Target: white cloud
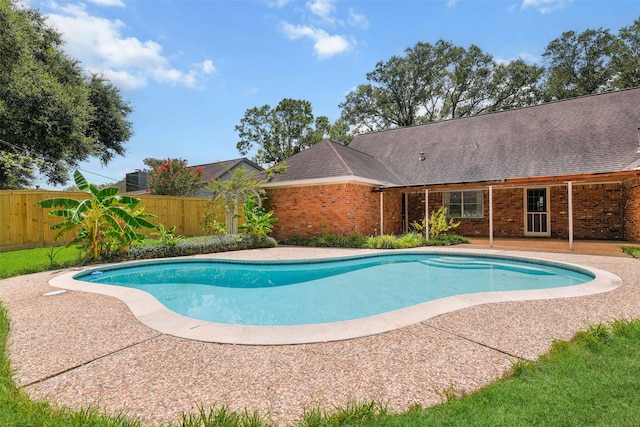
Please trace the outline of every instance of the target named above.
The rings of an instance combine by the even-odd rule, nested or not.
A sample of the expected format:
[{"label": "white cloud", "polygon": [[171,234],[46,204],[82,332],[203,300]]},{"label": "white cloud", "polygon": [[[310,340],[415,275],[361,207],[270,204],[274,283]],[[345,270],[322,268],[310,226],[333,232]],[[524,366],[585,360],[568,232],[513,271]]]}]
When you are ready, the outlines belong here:
[{"label": "white cloud", "polygon": [[530,7],[537,9],[542,14],[550,13],[554,11],[562,8],[570,4],[572,0],[523,0],[522,5],[522,10]]},{"label": "white cloud", "polygon": [[126,71],[119,71],[108,69],[88,69],[93,73],[103,75],[111,83],[117,87],[126,90],[134,90],[146,86],[147,82],[147,78],[142,75],[136,75]]},{"label": "white cloud", "polygon": [[322,18],[326,20],[331,18],[332,13],[335,9],[335,0],[313,0],[306,3],[307,7],[313,14]]},{"label": "white cloud", "polygon": [[243,96],[252,96],[257,94],[258,92],[258,88],[256,87],[251,87],[253,88],[245,89],[243,92]]},{"label": "white cloud", "polygon": [[285,22],[281,22],[281,29],[287,37],[293,40],[304,37],[314,40],[314,49],[317,55],[321,59],[325,59],[338,54],[351,50],[354,43],[345,37],[340,35],[330,35],[324,30],[306,26],[296,26]]},{"label": "white cloud", "polygon": [[200,65],[200,66],[202,70],[205,74],[212,74],[216,72],[216,68],[211,60],[204,60]]},{"label": "white cloud", "polygon": [[293,0],[276,0],[270,1],[272,0],[268,1],[267,2],[267,6],[274,8],[281,8],[285,6]]},{"label": "white cloud", "polygon": [[121,0],[87,0],[91,3],[102,6],[106,6],[123,7],[125,6],[123,1]]},{"label": "white cloud", "polygon": [[348,21],[349,25],[356,27],[358,27],[364,29],[368,28],[369,24],[369,22],[366,16],[361,14],[359,14],[354,11],[350,9],[349,12],[349,16]]},{"label": "white cloud", "polygon": [[508,64],[512,62],[517,59],[523,60],[526,64],[537,64],[541,62],[541,57],[531,54],[527,52],[522,52],[515,58],[495,58],[495,61],[500,64]]},{"label": "white cloud", "polygon": [[[63,48],[72,57],[81,61],[84,68],[92,72],[101,73],[117,86],[126,89],[133,89],[145,86],[150,78],[162,84],[181,85],[194,88],[198,87],[204,75],[215,73],[215,68],[211,60],[206,60],[187,70],[180,70],[173,66],[164,54],[162,45],[152,40],[142,41],[135,37],[128,37],[122,33],[127,27],[121,20],[110,20],[102,17],[90,15],[83,4],[76,4],[61,6],[54,4],[54,11],[47,15],[48,23],[61,32],[66,43]],[[115,0],[97,0],[104,3],[109,2],[115,5]]]}]

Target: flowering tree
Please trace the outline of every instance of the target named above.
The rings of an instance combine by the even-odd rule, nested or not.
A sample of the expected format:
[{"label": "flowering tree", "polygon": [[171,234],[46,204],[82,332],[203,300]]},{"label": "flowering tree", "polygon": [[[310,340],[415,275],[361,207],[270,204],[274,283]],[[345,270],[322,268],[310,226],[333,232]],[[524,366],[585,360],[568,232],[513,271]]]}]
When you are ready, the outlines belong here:
[{"label": "flowering tree", "polygon": [[169,158],[165,160],[151,159],[145,159],[144,163],[151,167],[148,177],[148,185],[150,193],[154,195],[194,196],[202,186],[202,179],[203,171],[201,167],[194,168],[187,166],[187,161],[183,159],[173,159]]}]

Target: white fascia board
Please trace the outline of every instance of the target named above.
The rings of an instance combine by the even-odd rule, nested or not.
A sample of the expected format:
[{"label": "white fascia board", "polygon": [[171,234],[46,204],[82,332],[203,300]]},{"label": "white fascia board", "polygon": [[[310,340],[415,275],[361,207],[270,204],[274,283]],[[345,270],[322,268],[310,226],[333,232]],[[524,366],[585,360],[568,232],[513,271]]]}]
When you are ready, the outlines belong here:
[{"label": "white fascia board", "polygon": [[369,185],[374,187],[390,185],[390,183],[349,175],[348,176],[326,177],[314,179],[295,180],[270,183],[268,182],[260,186],[263,188],[282,188],[291,187],[310,186],[334,184],[356,183],[361,184]]}]

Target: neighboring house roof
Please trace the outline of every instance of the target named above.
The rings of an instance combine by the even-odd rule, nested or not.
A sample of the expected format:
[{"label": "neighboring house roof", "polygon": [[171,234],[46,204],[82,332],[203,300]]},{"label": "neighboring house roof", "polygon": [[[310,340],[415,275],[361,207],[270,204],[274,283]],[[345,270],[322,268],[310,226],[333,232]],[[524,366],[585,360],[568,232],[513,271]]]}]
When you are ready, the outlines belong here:
[{"label": "neighboring house roof", "polygon": [[190,166],[193,168],[201,167],[203,171],[202,181],[207,183],[218,179],[226,173],[235,169],[239,165],[243,163],[258,171],[262,171],[264,169],[257,164],[245,158],[240,158],[238,159],[230,160],[205,164]]},{"label": "neighboring house roof", "polygon": [[[498,181],[515,178],[607,173],[637,169],[640,165],[640,88],[637,88],[549,103],[513,110],[439,122],[417,126],[359,135],[354,138],[349,147],[372,156],[400,177],[406,185],[427,185]],[[424,160],[420,160],[422,151]]]},{"label": "neighboring house roof", "polygon": [[[197,165],[188,166],[191,168],[202,168],[203,173],[202,180],[203,183],[209,183],[215,180],[222,179],[228,179],[232,171],[240,167],[248,170],[263,171],[264,169],[259,165],[245,158],[236,159]],[[145,194],[148,192],[147,179],[148,172],[144,170],[139,170],[135,172],[128,173],[125,179],[115,184],[123,193],[132,194]],[[198,192],[197,196],[206,196],[210,195],[210,191],[203,189]],[[128,186],[130,191],[126,191]]]},{"label": "neighboring house roof", "polygon": [[287,167],[286,173],[276,174],[269,182],[267,186],[285,182],[305,180],[320,180],[328,178],[343,178],[352,179],[356,177],[373,181],[380,184],[402,185],[403,181],[379,161],[368,154],[355,150],[349,147],[325,140],[292,156],[286,161]]}]

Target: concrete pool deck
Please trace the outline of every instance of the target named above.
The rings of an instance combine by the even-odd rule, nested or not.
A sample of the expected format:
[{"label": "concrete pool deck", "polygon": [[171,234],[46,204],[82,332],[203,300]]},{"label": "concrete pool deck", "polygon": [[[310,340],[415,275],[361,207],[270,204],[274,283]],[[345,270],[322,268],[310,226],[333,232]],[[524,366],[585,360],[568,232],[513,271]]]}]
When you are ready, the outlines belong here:
[{"label": "concrete pool deck", "polygon": [[[77,407],[93,404],[112,412],[124,411],[150,425],[179,420],[182,413],[217,404],[228,404],[231,410],[256,410],[280,425],[291,424],[302,415],[303,410],[320,406],[327,409],[359,399],[375,399],[388,403],[393,410],[402,411],[414,404],[431,405],[444,400],[446,390],[473,391],[502,376],[516,359],[533,360],[545,353],[555,338],[565,340],[592,324],[622,318],[640,318],[640,261],[623,255],[618,251],[598,251],[607,255],[595,255],[587,251],[524,251],[515,246],[494,245],[492,250],[482,241],[470,245],[457,246],[455,250],[539,258],[588,266],[610,272],[622,278],[622,285],[608,292],[570,298],[489,303],[469,307],[388,332],[349,340],[314,344],[253,346],[210,343],[181,338],[159,332],[140,323],[124,303],[113,297],[78,291],[71,291],[53,296],[42,296],[57,289],[48,283],[50,279],[68,271],[39,273],[0,281],[0,299],[9,312],[11,327],[9,350],[17,384],[34,397],[42,397],[61,405]],[[278,247],[280,248],[214,254],[216,258],[247,259],[296,259],[352,255],[367,252],[361,250]]]}]

